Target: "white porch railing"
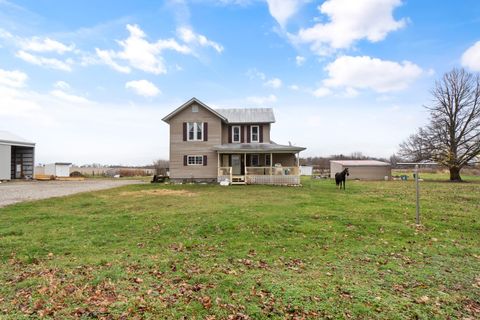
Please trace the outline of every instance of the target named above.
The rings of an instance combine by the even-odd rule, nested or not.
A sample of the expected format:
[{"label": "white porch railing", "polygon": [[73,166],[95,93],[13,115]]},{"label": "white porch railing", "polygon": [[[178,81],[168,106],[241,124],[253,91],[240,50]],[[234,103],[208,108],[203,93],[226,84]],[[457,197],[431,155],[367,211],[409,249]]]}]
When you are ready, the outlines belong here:
[{"label": "white porch railing", "polygon": [[217,181],[219,182],[223,181],[227,179],[231,184],[232,180],[232,167],[218,167]]},{"label": "white porch railing", "polygon": [[[245,167],[245,182],[248,184],[262,184],[285,185],[300,185],[300,171],[299,167]],[[218,183],[227,179],[231,182],[233,181],[233,174],[232,167],[218,167]]]},{"label": "white porch railing", "polygon": [[246,175],[273,175],[278,176],[295,175],[299,175],[300,171],[299,172],[299,167],[246,167]]}]

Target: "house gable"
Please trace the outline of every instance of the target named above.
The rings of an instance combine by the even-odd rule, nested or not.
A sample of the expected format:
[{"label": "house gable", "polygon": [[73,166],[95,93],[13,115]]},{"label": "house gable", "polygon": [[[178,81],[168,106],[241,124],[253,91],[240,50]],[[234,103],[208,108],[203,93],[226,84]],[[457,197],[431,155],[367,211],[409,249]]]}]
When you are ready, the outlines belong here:
[{"label": "house gable", "polygon": [[179,107],[162,119],[164,122],[169,123],[175,117],[184,110],[188,108],[191,108],[195,106],[199,106],[197,107],[205,109],[217,117],[221,120],[226,122],[227,120],[224,116],[219,113],[202,102],[194,97]]},{"label": "house gable", "polygon": [[[223,120],[213,112],[211,108],[200,103],[196,100],[191,100],[176,110],[164,120],[170,125],[170,170],[171,178],[176,179],[189,179],[194,176],[197,179],[214,180],[217,175],[217,155],[212,147],[221,143],[221,132]],[[194,123],[203,125],[203,135],[201,139],[187,139],[187,127],[189,123]],[[203,157],[202,165],[190,164],[188,160],[193,157],[198,158]]]}]

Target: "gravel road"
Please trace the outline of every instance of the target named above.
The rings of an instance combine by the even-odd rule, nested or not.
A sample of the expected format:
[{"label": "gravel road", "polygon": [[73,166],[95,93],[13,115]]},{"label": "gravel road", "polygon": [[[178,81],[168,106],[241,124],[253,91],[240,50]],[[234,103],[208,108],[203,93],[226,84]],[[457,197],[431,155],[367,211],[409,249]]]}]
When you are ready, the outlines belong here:
[{"label": "gravel road", "polygon": [[93,191],[113,188],[126,185],[145,183],[143,181],[135,180],[99,180],[69,181],[28,181],[16,182],[18,181],[0,183],[0,207],[20,202],[64,196],[77,193]]}]

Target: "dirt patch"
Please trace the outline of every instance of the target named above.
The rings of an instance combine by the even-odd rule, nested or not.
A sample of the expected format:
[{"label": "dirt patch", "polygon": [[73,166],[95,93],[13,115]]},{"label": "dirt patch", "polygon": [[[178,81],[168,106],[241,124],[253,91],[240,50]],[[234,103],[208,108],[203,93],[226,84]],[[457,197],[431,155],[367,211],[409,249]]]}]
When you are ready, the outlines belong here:
[{"label": "dirt patch", "polygon": [[197,194],[186,190],[180,190],[160,189],[156,189],[154,190],[147,190],[135,191],[121,192],[120,195],[125,196],[143,196],[147,195],[164,196],[193,196]]}]

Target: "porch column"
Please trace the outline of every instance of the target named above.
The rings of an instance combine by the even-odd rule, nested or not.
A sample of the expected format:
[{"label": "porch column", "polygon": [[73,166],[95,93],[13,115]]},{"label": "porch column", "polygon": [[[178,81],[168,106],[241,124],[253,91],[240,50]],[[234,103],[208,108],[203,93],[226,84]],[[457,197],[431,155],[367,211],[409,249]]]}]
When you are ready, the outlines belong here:
[{"label": "porch column", "polygon": [[246,153],[244,153],[244,174],[245,178],[247,174],[247,166],[246,157]]},{"label": "porch column", "polygon": [[217,152],[217,177],[218,177],[220,173],[219,168],[220,170],[220,154],[221,153]]},{"label": "porch column", "polygon": [[270,153],[270,175],[274,174],[273,173],[273,153]]},{"label": "porch column", "polygon": [[299,167],[300,166],[299,161],[299,151],[297,154],[297,167]]}]

